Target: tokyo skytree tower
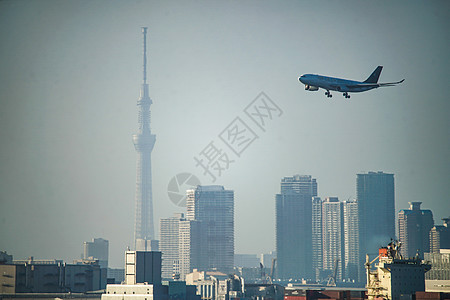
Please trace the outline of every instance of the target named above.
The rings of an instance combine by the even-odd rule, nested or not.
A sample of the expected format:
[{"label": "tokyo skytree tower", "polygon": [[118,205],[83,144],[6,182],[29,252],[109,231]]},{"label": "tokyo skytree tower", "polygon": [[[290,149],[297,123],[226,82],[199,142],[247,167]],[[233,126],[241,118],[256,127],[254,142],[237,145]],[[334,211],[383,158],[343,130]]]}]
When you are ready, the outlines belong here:
[{"label": "tokyo skytree tower", "polygon": [[138,110],[138,123],[139,127],[137,133],[133,135],[133,141],[137,154],[137,171],[136,182],[135,205],[135,221],[134,244],[136,250],[147,250],[152,240],[155,238],[154,233],[153,210],[152,189],[151,154],[157,137],[151,133],[150,122],[150,105],[153,103],[149,96],[149,90],[147,80],[147,72],[146,41],[147,27],[142,27],[143,39],[143,82],[140,91],[140,97],[137,102]]}]

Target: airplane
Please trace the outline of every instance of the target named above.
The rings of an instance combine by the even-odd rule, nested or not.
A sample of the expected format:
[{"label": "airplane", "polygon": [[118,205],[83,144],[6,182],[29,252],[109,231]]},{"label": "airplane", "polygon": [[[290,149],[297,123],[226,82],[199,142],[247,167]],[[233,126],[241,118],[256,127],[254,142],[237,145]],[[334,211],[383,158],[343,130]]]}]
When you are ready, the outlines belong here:
[{"label": "airplane", "polygon": [[312,91],[317,91],[321,88],[326,90],[325,94],[328,98],[333,97],[329,90],[334,91],[343,92],[343,96],[346,98],[350,98],[349,93],[363,92],[380,87],[393,86],[402,83],[404,79],[400,81],[396,82],[386,83],[377,83],[380,76],[383,66],[378,66],[373,72],[366,80],[362,82],[331,77],[324,76],[313,74],[305,74],[298,78],[299,81],[305,85],[305,90]]}]

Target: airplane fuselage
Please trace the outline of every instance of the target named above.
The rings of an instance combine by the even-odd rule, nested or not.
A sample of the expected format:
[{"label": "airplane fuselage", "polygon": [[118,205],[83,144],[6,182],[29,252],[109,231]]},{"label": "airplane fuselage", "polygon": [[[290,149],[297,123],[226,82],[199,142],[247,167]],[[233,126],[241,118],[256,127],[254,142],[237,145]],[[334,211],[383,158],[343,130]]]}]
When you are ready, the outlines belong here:
[{"label": "airplane fuselage", "polygon": [[378,87],[377,85],[365,86],[363,82],[356,81],[324,76],[320,75],[312,74],[305,74],[300,77],[299,81],[309,87],[316,87],[324,89],[328,91],[349,92],[362,92],[370,90]]}]

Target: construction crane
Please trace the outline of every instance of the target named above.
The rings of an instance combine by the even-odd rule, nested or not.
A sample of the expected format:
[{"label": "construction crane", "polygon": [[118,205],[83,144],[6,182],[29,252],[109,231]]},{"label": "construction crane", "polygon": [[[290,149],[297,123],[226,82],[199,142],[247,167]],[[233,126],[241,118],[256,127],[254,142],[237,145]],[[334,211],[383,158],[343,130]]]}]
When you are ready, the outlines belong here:
[{"label": "construction crane", "polygon": [[260,269],[261,279],[263,284],[266,284],[266,278],[265,271],[264,267],[262,263],[260,263]]},{"label": "construction crane", "polygon": [[276,258],[272,258],[272,261],[270,275],[268,276],[268,280],[269,284],[273,284],[273,281],[276,263]]},{"label": "construction crane", "polygon": [[334,262],[334,265],[332,274],[329,275],[329,280],[328,278],[327,286],[331,287],[335,287],[336,285],[337,270],[338,266],[339,259],[337,257]]}]

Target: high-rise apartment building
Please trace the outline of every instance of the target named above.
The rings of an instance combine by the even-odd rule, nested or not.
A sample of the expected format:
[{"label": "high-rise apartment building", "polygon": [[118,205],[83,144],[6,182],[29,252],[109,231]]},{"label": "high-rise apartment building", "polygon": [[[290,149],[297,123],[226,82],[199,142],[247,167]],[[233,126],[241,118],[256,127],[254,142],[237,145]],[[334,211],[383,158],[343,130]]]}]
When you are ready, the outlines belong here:
[{"label": "high-rise apartment building", "polygon": [[299,194],[306,195],[312,195],[311,198],[317,196],[317,182],[315,178],[313,178],[309,175],[295,175],[291,177],[284,177],[281,182],[281,193],[289,191],[293,191]]},{"label": "high-rise apartment building", "polygon": [[394,183],[394,175],[381,172],[370,172],[366,174],[357,174],[356,187],[358,206],[358,210],[360,234],[359,239],[360,253],[360,266],[364,265],[365,253],[376,257],[379,246],[386,244],[395,237],[395,206]]},{"label": "high-rise apartment building", "polygon": [[330,272],[334,272],[334,268],[337,268],[336,276],[335,280],[342,280],[343,276],[344,255],[343,216],[343,203],[336,197],[327,197],[322,204],[322,223],[323,259],[323,270],[326,270]]},{"label": "high-rise apartment building", "polygon": [[320,197],[313,197],[312,200],[312,266],[315,277],[316,280],[320,280],[320,275],[322,270],[323,264],[322,265],[323,260],[322,245],[323,241],[322,240],[322,201]]},{"label": "high-rise apartment building", "polygon": [[437,225],[433,227],[430,231],[430,236],[429,234],[430,242],[430,252],[433,253],[439,253],[441,248],[442,249],[450,249],[450,218],[443,218],[443,225]]},{"label": "high-rise apartment building", "polygon": [[356,200],[349,200],[344,202],[343,206],[344,212],[344,250],[345,256],[344,260],[345,278],[356,282],[363,282],[364,275],[359,273],[360,268],[358,267],[359,261],[359,233],[358,210],[358,204]]},{"label": "high-rise apartment building", "polygon": [[172,279],[175,273],[176,275],[179,268],[179,225],[181,221],[185,221],[184,214],[182,213],[175,213],[173,217],[160,220],[160,242],[159,247],[162,254],[162,278],[167,279]]},{"label": "high-rise apartment building", "polygon": [[314,278],[312,267],[312,197],[317,196],[317,184],[316,180],[310,176],[305,176],[295,175],[295,176],[283,178],[281,182],[281,193],[276,195],[276,232],[277,270],[277,277],[281,279],[289,279]]},{"label": "high-rise apartment building", "polygon": [[232,273],[234,264],[234,191],[230,190],[226,190],[223,186],[212,185],[210,186],[199,186],[195,189],[187,191],[187,212],[186,219],[199,221],[201,229],[201,247],[204,253],[197,269],[206,271],[211,270],[216,270],[228,274]]},{"label": "high-rise apartment building", "polygon": [[135,227],[134,238],[136,250],[149,250],[152,246],[151,242],[154,238],[153,206],[152,191],[151,154],[157,137],[151,133],[150,120],[150,108],[152,101],[149,96],[149,92],[147,80],[147,72],[146,41],[147,27],[142,28],[144,45],[143,58],[143,82],[141,86],[140,97],[137,104],[139,110],[138,119],[138,133],[133,135],[133,142],[138,155],[137,160],[136,192],[135,195]]},{"label": "high-rise apartment building", "polygon": [[410,209],[403,209],[399,211],[398,216],[399,241],[403,244],[400,249],[401,254],[406,258],[415,256],[417,252],[423,259],[424,252],[429,252],[430,246],[429,234],[431,229],[434,225],[433,215],[431,210],[423,210],[419,207],[423,202],[409,202],[410,206]]},{"label": "high-rise apartment building", "polygon": [[174,265],[174,270],[175,278],[180,278],[181,280],[185,280],[185,276],[190,273],[196,268],[198,269],[203,266],[204,244],[202,243],[204,236],[202,229],[202,222],[195,220],[184,220],[179,222],[179,254],[178,265]]},{"label": "high-rise apartment building", "polygon": [[90,242],[84,242],[83,245],[83,259],[95,259],[99,261],[99,264],[101,268],[108,269],[109,241],[101,238],[95,238]]}]

